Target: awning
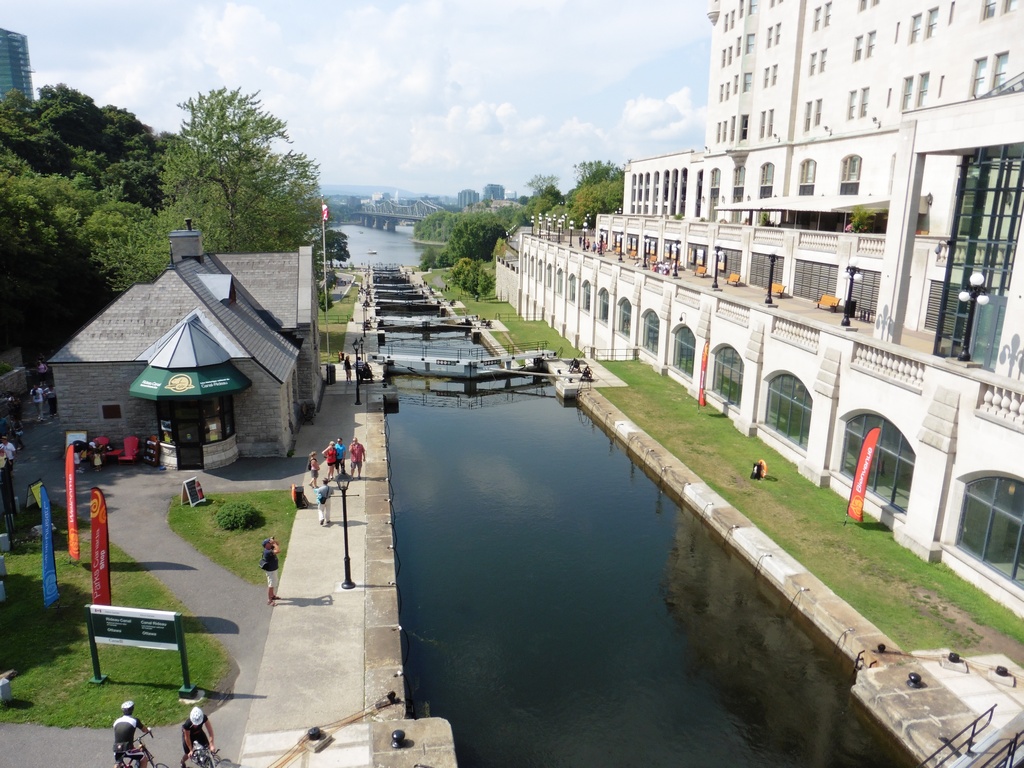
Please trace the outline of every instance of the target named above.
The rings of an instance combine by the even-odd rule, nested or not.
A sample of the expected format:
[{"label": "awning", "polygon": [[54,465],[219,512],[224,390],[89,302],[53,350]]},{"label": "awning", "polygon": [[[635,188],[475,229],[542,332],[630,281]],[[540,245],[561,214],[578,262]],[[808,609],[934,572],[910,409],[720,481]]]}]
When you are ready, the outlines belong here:
[{"label": "awning", "polygon": [[251,386],[251,381],[230,363],[226,363],[190,369],[165,369],[148,366],[135,380],[130,386],[129,393],[133,396],[149,400],[180,399],[190,399],[194,400],[231,394],[243,391]]},{"label": "awning", "polygon": [[870,196],[843,195],[827,196],[822,195],[816,196],[802,196],[764,198],[743,202],[718,205],[716,211],[790,211],[813,212],[850,212],[859,205],[867,210],[889,210],[890,199]]}]

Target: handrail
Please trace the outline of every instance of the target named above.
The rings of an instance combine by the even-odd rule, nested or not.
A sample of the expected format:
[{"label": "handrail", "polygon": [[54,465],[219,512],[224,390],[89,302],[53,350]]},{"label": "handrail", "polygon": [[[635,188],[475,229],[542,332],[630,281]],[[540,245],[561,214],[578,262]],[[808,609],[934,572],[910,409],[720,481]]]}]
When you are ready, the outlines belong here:
[{"label": "handrail", "polygon": [[[944,740],[944,744],[918,764],[917,768],[926,768],[931,760],[948,750],[950,754],[946,756],[940,761],[929,768],[938,768],[946,763],[950,758],[962,756],[961,747],[966,747],[965,753],[970,754],[977,733],[991,723],[994,711],[997,705],[994,705],[952,737]],[[967,740],[958,744],[957,740],[969,732]],[[979,729],[979,724],[983,718],[985,722]]]},{"label": "handrail", "polygon": [[638,348],[633,347],[622,349],[592,349],[592,356],[595,361],[634,361],[639,359],[639,355]]}]

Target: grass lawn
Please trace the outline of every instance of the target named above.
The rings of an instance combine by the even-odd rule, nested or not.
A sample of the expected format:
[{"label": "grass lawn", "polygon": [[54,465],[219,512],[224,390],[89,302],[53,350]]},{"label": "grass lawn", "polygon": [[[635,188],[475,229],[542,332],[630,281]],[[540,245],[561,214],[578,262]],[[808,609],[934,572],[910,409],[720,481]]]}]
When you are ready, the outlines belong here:
[{"label": "grass lawn", "polygon": [[[326,316],[329,321],[329,326],[325,320],[325,314],[321,305],[319,312],[318,320],[320,331],[320,358],[322,363],[332,362],[337,363],[337,351],[344,349],[346,337],[347,324],[353,316],[360,282],[356,281],[349,289],[345,296],[331,306]],[[328,334],[326,330],[329,327],[330,360],[327,352]]]},{"label": "grass lawn", "polygon": [[[263,585],[267,582],[265,574],[259,567],[262,540],[275,535],[281,547],[280,563],[282,569],[287,555],[290,536],[296,513],[296,509],[289,492],[273,490],[208,496],[209,503],[195,507],[180,504],[176,498],[171,504],[168,520],[171,530],[212,561],[252,584]],[[215,521],[216,511],[228,502],[250,502],[260,511],[261,524],[255,529],[227,531],[218,527]]]},{"label": "grass lawn", "polygon": [[[93,673],[84,608],[92,599],[88,541],[83,542],[80,562],[73,561],[67,554],[65,511],[55,507],[53,519],[58,528],[54,541],[60,607],[42,608],[41,541],[19,541],[5,557],[7,602],[0,604],[0,670],[15,669],[19,674],[12,682],[13,703],[0,709],[0,722],[35,722],[58,727],[109,727],[124,700],[134,699],[148,724],[161,725],[181,720],[187,709],[177,701],[182,679],[179,653],[126,647],[98,645],[101,673],[109,677],[104,685],[90,684]],[[214,689],[228,671],[229,661],[223,647],[205,632],[198,620],[187,614],[182,604],[152,575],[142,569],[122,551],[111,546],[111,586],[114,605],[182,612],[184,620],[191,683],[205,689]],[[19,532],[39,523],[39,510],[17,517]]]}]

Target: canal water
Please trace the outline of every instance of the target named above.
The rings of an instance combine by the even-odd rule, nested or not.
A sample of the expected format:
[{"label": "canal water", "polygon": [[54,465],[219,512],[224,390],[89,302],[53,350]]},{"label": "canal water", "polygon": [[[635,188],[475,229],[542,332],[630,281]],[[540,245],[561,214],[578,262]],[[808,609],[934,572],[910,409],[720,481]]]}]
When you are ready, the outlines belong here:
[{"label": "canal water", "polygon": [[455,397],[454,386],[398,377],[400,413],[388,417],[402,622],[406,637],[406,679],[417,715],[444,717],[452,723],[460,768],[517,768],[661,766],[854,767],[891,765],[853,714],[849,675],[828,650],[816,649],[780,606],[762,595],[750,569],[725,553],[691,514],[681,512],[579,411],[561,406],[547,387]]},{"label": "canal water", "polygon": [[429,247],[412,241],[412,227],[404,225],[391,232],[354,224],[345,224],[335,228],[347,235],[350,258],[349,265],[353,267],[363,267],[369,265],[386,265],[419,266],[421,254]]}]

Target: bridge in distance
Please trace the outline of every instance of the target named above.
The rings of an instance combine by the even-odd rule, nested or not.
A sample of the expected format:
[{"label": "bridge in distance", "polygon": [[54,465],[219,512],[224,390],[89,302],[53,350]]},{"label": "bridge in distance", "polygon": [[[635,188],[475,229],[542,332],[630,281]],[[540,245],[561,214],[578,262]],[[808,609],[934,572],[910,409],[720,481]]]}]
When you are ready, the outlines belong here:
[{"label": "bridge in distance", "polygon": [[440,206],[423,199],[407,204],[399,204],[394,201],[388,200],[381,201],[372,205],[365,205],[358,211],[351,215],[366,227],[393,231],[398,224],[404,222],[414,223],[423,219],[435,212],[443,210]]}]

